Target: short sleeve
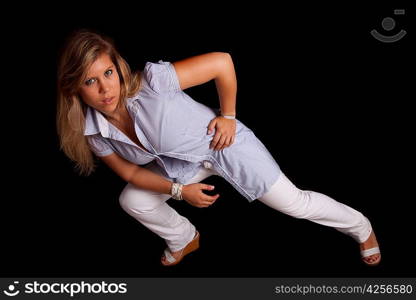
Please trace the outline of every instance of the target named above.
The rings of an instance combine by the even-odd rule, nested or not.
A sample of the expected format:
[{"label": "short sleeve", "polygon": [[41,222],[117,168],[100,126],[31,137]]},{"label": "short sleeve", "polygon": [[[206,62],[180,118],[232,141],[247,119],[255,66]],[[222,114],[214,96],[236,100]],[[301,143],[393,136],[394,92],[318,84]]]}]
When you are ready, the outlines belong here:
[{"label": "short sleeve", "polygon": [[181,91],[178,77],[174,67],[172,63],[160,60],[158,63],[147,62],[144,68],[143,73],[144,77],[152,90],[157,93],[160,94],[171,92],[177,92]]},{"label": "short sleeve", "polygon": [[114,152],[112,145],[103,137],[98,134],[94,135],[91,135],[87,136],[88,143],[90,147],[91,151],[93,151],[96,156],[101,157],[109,155]]}]

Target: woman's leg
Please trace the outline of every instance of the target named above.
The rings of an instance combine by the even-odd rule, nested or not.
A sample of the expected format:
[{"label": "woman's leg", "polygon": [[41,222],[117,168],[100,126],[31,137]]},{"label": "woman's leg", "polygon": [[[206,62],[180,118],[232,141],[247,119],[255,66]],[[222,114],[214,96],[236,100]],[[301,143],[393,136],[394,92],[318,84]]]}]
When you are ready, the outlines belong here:
[{"label": "woman's leg", "polygon": [[365,242],[369,237],[372,231],[371,225],[368,219],[361,213],[356,210],[333,199],[323,194],[317,192],[298,189],[282,172],[277,181],[266,194],[259,198],[258,200],[275,209],[296,218],[306,219],[323,225],[332,227],[339,231],[352,237],[359,243]]},{"label": "woman's leg", "polygon": [[[333,199],[323,194],[311,191],[303,190],[298,189],[282,172],[277,181],[266,194],[259,198],[258,200],[275,209],[296,218],[300,218],[307,219],[316,223],[332,227],[339,231],[352,237],[360,244],[360,249],[363,250],[373,249],[379,246],[369,221],[363,214],[352,208],[336,201]],[[381,258],[380,253],[369,255],[363,255],[363,260],[369,265],[375,265],[379,263]]]},{"label": "woman's leg", "polygon": [[[121,207],[130,215],[142,224],[165,240],[171,252],[177,251],[185,247],[194,237],[196,229],[192,223],[186,218],[178,214],[176,210],[169,206],[166,202],[170,198],[170,195],[153,192],[149,190],[141,189],[131,184],[127,184],[119,198]],[[204,168],[191,179],[187,184],[199,182],[215,173],[211,170]],[[162,174],[158,166],[154,165],[150,165],[148,169],[164,177],[168,180],[172,180]]]}]

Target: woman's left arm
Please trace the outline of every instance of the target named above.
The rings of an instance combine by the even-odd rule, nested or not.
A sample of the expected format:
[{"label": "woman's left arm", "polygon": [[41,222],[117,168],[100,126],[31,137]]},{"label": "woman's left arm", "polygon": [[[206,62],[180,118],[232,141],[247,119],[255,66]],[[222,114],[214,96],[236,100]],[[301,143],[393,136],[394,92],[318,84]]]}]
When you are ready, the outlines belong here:
[{"label": "woman's left arm", "polygon": [[[193,86],[200,85],[214,79],[219,97],[221,110],[221,115],[227,115],[236,116],[236,103],[237,83],[234,65],[230,54],[222,52],[213,52],[192,57],[173,63],[177,74],[180,86],[182,90],[189,88]],[[215,134],[211,142],[210,147],[219,150],[229,146],[234,142],[236,129],[236,120],[226,118],[219,116],[210,121],[207,134],[209,134],[215,129]]]}]

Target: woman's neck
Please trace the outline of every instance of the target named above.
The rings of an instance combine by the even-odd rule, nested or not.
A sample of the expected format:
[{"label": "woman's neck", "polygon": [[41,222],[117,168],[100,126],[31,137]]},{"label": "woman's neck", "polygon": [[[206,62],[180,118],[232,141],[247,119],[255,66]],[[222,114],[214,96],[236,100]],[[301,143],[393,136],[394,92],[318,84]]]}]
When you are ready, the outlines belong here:
[{"label": "woman's neck", "polygon": [[126,107],[123,104],[119,109],[113,112],[113,114],[109,115],[107,115],[107,120],[112,121],[114,121],[118,123],[121,123],[126,120],[129,116],[129,114]]}]

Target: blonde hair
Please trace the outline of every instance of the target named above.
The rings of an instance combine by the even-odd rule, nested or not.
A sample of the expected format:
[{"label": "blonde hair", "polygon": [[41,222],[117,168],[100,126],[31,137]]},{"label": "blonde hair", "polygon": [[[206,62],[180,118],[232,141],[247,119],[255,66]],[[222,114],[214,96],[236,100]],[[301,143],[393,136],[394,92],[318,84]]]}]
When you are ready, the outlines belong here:
[{"label": "blonde hair", "polygon": [[120,99],[118,108],[125,104],[126,98],[134,95],[140,89],[140,72],[132,73],[128,64],[120,55],[116,49],[112,40],[98,33],[88,30],[79,30],[70,35],[61,51],[60,59],[58,64],[57,85],[57,114],[56,119],[57,131],[60,143],[60,149],[75,163],[75,167],[80,175],[89,175],[94,171],[96,166],[93,153],[90,149],[86,136],[84,136],[85,124],[85,117],[87,106],[82,100],[78,92],[87,75],[87,70],[101,54],[105,53],[109,55],[118,72],[120,80]]}]

